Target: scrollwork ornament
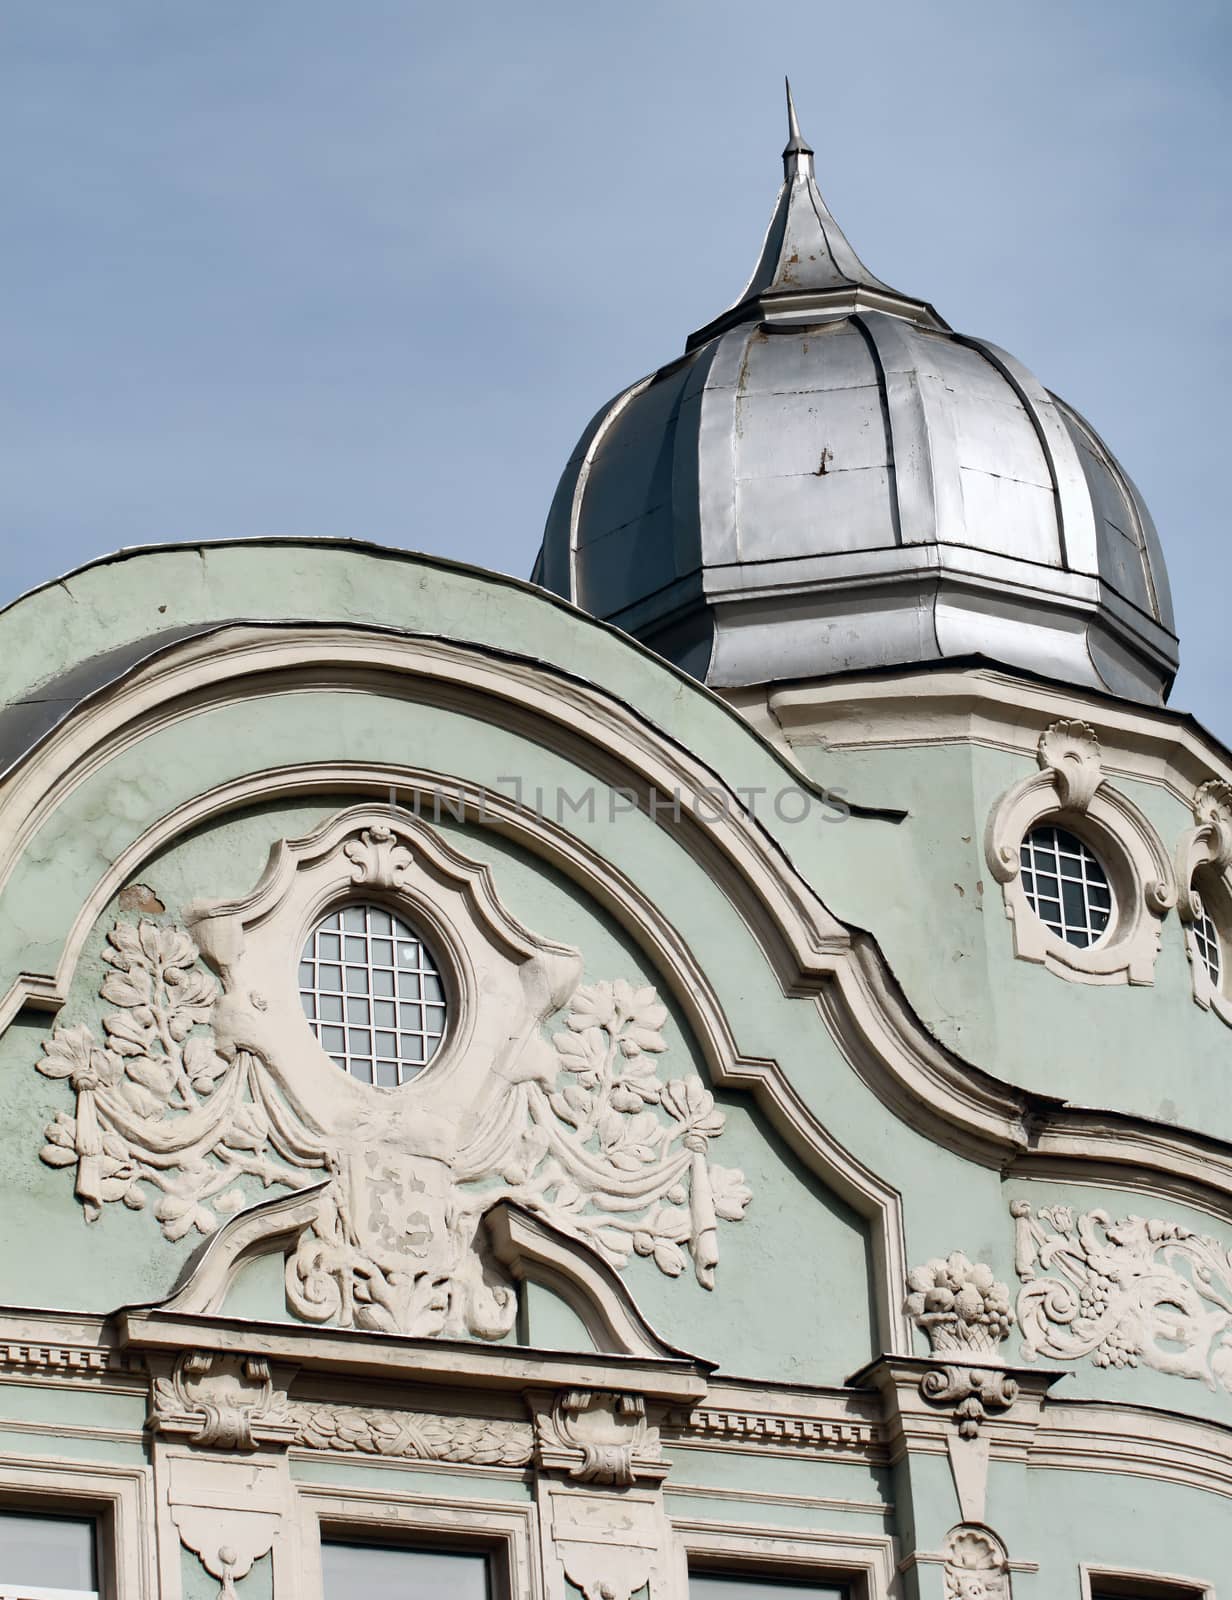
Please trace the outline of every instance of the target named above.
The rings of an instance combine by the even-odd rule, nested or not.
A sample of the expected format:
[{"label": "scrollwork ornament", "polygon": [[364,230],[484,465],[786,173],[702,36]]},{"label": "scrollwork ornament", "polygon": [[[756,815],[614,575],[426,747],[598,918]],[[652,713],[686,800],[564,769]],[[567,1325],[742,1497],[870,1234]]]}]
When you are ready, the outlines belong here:
[{"label": "scrollwork ornament", "polygon": [[979,1525],[963,1524],[951,1530],[947,1537],[944,1550],[945,1568],[945,1600],[1011,1600],[1010,1575],[1007,1554],[1000,1540],[989,1530]]},{"label": "scrollwork ornament", "polygon": [[270,901],[290,895],[302,864],[314,873],[304,896],[357,883],[406,890],[410,874],[434,872],[426,884],[454,913],[485,967],[489,1041],[454,1066],[396,1090],[374,1089],[342,1075],[307,1029],[295,993],[282,997],[268,987],[270,956],[246,957],[246,924],[230,905],[189,907],[192,934],[168,922],[118,920],[106,937],[101,1039],[86,1025],[57,1028],[44,1044],[38,1071],[69,1083],[77,1102],[45,1127],[42,1161],[75,1173],[75,1190],[89,1222],[109,1203],[151,1209],[168,1241],[209,1232],[271,1187],[300,1188],[328,1174],[313,1221],[286,1259],[287,1305],[302,1320],[429,1337],[503,1338],[515,1323],[516,1287],[479,1245],[484,1212],[508,1199],[590,1247],[618,1270],[637,1257],[674,1279],[690,1266],[701,1287],[714,1288],[721,1223],[740,1221],[751,1196],[741,1172],[710,1160],[726,1118],[700,1077],[663,1075],[668,1013],[653,987],[620,980],[582,983],[579,953],[529,934],[500,907],[482,866],[460,856],[417,822],[369,821],[347,828],[346,813],[303,841],[280,845],[254,896],[263,938],[278,937]]},{"label": "scrollwork ornament", "polygon": [[1182,836],[1176,851],[1176,875],[1180,890],[1179,912],[1183,921],[1189,925],[1200,920],[1205,906],[1195,880],[1201,870],[1216,878],[1227,877],[1232,869],[1232,786],[1214,778],[1202,784],[1195,793],[1192,807],[1195,825]]},{"label": "scrollwork ornament", "polygon": [[647,1423],[644,1400],[640,1395],[571,1389],[558,1394],[550,1406],[537,1406],[536,1434],[540,1466],[564,1470],[573,1481],[628,1487],[640,1478],[663,1479],[669,1469],[661,1454],[659,1430]]},{"label": "scrollwork ornament", "polygon": [[77,1096],[73,1114],[60,1111],[45,1129],[41,1160],[55,1168],[75,1168],[75,1191],[88,1222],[97,1219],[104,1204],[119,1201],[134,1211],[147,1207],[147,1188],[156,1191],[153,1213],[168,1240],[177,1241],[193,1230],[206,1235],[248,1202],[242,1179],[264,1187],[301,1182],[284,1158],[292,1154],[269,1122],[255,1061],[241,1052],[228,1061],[219,1053],[210,1025],[220,989],[215,978],[200,966],[197,946],[183,929],[142,919],[137,925],[118,920],[108,934],[101,958],[112,968],[101,984],[100,997],[116,1008],[102,1017],[102,1041],[85,1025],[57,1029],[44,1044],[38,1069],[45,1077],[66,1080]]},{"label": "scrollwork ornament", "polygon": [[921,1396],[931,1404],[954,1408],[954,1416],[959,1436],[964,1439],[974,1439],[979,1436],[982,1425],[990,1416],[1010,1409],[1018,1399],[1019,1386],[1016,1380],[1003,1370],[989,1367],[946,1366],[931,1369],[921,1377],[919,1388]]},{"label": "scrollwork ornament", "polygon": [[[1097,732],[1085,722],[1064,718],[1049,725],[1039,737],[1037,751],[1038,771],[1010,785],[991,807],[985,827],[984,850],[989,871],[1001,886],[1005,915],[1012,925],[1014,950],[1017,958],[1041,964],[1060,977],[1091,984],[1151,984],[1161,944],[1161,924],[1178,897],[1172,856],[1151,820],[1105,776]],[[1085,945],[1071,943],[1041,915],[1023,880],[1023,844],[1042,825],[1075,832],[1102,862],[1112,888],[1112,914],[1101,938]]]},{"label": "scrollwork ornament", "polygon": [[355,884],[387,888],[398,888],[413,860],[412,853],[397,837],[390,826],[383,824],[374,824],[344,846],[344,853],[353,866],[352,879]]},{"label": "scrollwork ornament", "polygon": [[1034,1208],[1023,1200],[1010,1205],[1016,1228],[1016,1270],[1024,1285],[1017,1298],[1016,1316],[1023,1335],[1022,1356],[1067,1360],[1090,1358],[1096,1366],[1128,1370],[1143,1364],[1163,1373],[1201,1381],[1210,1389],[1232,1391],[1232,1250],[1213,1236],[1200,1235],[1176,1222],[1131,1216],[1116,1220],[1104,1209],[1080,1214],[1063,1205]]},{"label": "scrollwork ornament", "polygon": [[291,1423],[284,1392],[275,1389],[270,1365],[265,1357],[189,1350],[178,1356],[169,1376],[156,1376],[152,1384],[152,1425],[157,1432],[183,1434],[194,1444],[216,1450],[255,1451],[261,1443],[287,1444],[291,1436]]},{"label": "scrollwork ornament", "polygon": [[1081,813],[1087,810],[1102,779],[1102,757],[1098,736],[1091,726],[1079,720],[1062,720],[1053,723],[1042,733],[1037,745],[1037,758],[1040,768],[1053,774],[1062,807],[1067,810]]}]

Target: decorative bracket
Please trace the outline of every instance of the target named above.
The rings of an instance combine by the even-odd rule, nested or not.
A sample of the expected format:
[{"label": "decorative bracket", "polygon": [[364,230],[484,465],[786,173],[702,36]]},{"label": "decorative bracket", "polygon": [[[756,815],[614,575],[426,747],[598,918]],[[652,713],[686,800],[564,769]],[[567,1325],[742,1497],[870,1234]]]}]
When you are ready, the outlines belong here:
[{"label": "decorative bracket", "polygon": [[953,1407],[958,1434],[964,1441],[979,1438],[981,1426],[991,1415],[1010,1410],[1019,1396],[1019,1383],[1002,1368],[948,1366],[928,1370],[920,1379],[919,1392],[926,1401],[938,1407]]},{"label": "decorative bracket", "polygon": [[648,1425],[644,1397],[635,1394],[574,1389],[559,1392],[550,1403],[532,1396],[535,1419],[537,1459],[541,1469],[562,1472],[576,1482],[624,1486],[640,1481],[659,1483],[668,1475],[669,1465],[661,1456],[659,1429]]},{"label": "decorative bracket", "polygon": [[185,1437],[189,1443],[210,1449],[252,1452],[263,1446],[285,1447],[295,1440],[296,1422],[287,1407],[284,1388],[275,1388],[270,1362],[262,1356],[188,1350],[176,1358],[169,1374],[154,1376],[151,1393],[150,1428],[157,1434]]}]

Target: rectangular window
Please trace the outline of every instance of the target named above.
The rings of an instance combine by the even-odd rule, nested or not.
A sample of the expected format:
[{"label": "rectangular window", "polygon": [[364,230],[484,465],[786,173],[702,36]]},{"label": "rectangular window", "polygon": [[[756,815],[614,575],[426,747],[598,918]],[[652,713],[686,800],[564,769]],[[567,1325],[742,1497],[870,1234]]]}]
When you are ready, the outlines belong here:
[{"label": "rectangular window", "polygon": [[689,1600],[848,1600],[850,1590],[840,1585],[779,1579],[752,1575],[691,1573],[689,1581]]},{"label": "rectangular window", "polygon": [[1171,1579],[1161,1576],[1139,1575],[1124,1573],[1089,1573],[1089,1600],[1211,1600],[1212,1592],[1208,1587],[1181,1579]]},{"label": "rectangular window", "polygon": [[97,1541],[95,1521],[38,1513],[0,1511],[0,1600],[98,1600]]},{"label": "rectangular window", "polygon": [[329,1541],[322,1543],[323,1588],[325,1600],[427,1600],[492,1600],[489,1560],[486,1555],[456,1551],[370,1545]]}]

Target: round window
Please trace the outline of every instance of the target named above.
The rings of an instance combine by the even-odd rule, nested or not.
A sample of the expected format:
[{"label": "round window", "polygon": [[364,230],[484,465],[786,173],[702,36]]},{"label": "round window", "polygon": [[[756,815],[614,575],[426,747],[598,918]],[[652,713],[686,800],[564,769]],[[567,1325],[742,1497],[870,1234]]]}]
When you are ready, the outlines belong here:
[{"label": "round window", "polygon": [[449,1011],[439,967],[423,938],[398,917],[378,906],[362,904],[343,907],[323,919],[308,937],[301,958],[298,982],[305,1015],[325,1050],[342,1069],[361,1081],[392,1088],[413,1078],[433,1058],[444,1036]]},{"label": "round window", "polygon": [[1217,991],[1221,987],[1222,967],[1222,951],[1217,927],[1200,895],[1195,890],[1193,896],[1194,909],[1196,913],[1192,926],[1196,947],[1214,987]]},{"label": "round window", "polygon": [[1108,927],[1112,913],[1112,891],[1103,865],[1085,843],[1072,833],[1052,825],[1041,825],[1031,830],[1022,842],[1020,855],[1023,890],[1032,909],[1051,931],[1076,948],[1088,948],[1098,943]]}]

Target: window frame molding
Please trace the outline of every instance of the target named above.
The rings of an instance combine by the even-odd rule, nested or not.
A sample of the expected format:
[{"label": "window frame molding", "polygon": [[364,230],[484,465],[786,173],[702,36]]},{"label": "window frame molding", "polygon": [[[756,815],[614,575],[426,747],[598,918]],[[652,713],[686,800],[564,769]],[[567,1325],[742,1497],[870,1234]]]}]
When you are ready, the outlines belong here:
[{"label": "window frame molding", "polygon": [[59,1457],[36,1461],[0,1452],[0,1504],[3,1508],[94,1520],[97,1528],[98,1593],[101,1600],[159,1600],[161,1593],[154,1533],[156,1515],[153,1470],[149,1465],[124,1467]]},{"label": "window frame molding", "polygon": [[[1040,771],[1009,787],[992,806],[985,830],[985,856],[989,871],[1002,888],[1005,913],[1012,926],[1015,958],[1043,965],[1055,975],[1078,983],[1152,985],[1164,918],[1178,899],[1173,861],[1157,830],[1133,802],[1111,786],[1104,776],[1098,735],[1086,722],[1059,719],[1042,732],[1036,749]],[[1069,944],[1044,923],[1029,902],[1021,877],[1021,845],[1029,833],[1041,824],[1055,826],[1076,835],[1098,858],[1111,884],[1113,909],[1108,931],[1097,943],[1085,948]]]},{"label": "window frame molding", "polygon": [[897,1545],[892,1536],[786,1529],[779,1525],[722,1523],[670,1516],[677,1554],[679,1593],[687,1595],[689,1573],[846,1585],[850,1600],[886,1600],[897,1591]]},{"label": "window frame molding", "polygon": [[1185,1577],[1172,1573],[1161,1573],[1139,1568],[1111,1567],[1103,1563],[1085,1563],[1080,1564],[1081,1600],[1093,1600],[1099,1591],[1093,1586],[1110,1582],[1115,1585],[1130,1584],[1128,1588],[1113,1591],[1120,1599],[1137,1600],[1217,1600],[1214,1585],[1203,1580]]},{"label": "window frame molding", "polygon": [[535,1507],[475,1499],[449,1498],[387,1488],[347,1487],[293,1481],[295,1545],[298,1553],[297,1592],[304,1600],[324,1600],[321,1545],[333,1538],[388,1547],[447,1551],[488,1556],[491,1566],[491,1600],[539,1600],[541,1589],[536,1553]]},{"label": "window frame molding", "polygon": [[[1232,785],[1211,778],[1198,787],[1191,802],[1195,825],[1183,834],[1176,848],[1175,871],[1180,891],[1178,910],[1183,929],[1194,1003],[1211,1012],[1232,1028],[1232,884]],[[1212,979],[1197,942],[1195,928],[1203,906],[1214,925],[1220,943],[1221,973],[1218,985]]]}]

